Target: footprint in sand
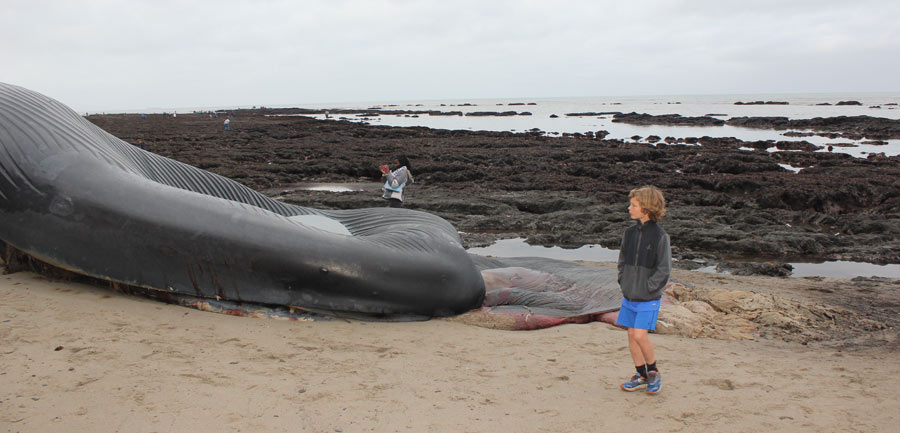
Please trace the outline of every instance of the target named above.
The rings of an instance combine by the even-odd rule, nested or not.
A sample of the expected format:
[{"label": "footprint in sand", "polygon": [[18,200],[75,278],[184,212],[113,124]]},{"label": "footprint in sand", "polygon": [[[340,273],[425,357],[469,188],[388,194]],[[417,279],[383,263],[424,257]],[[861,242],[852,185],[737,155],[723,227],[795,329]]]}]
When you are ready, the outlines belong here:
[{"label": "footprint in sand", "polygon": [[736,388],[734,384],[731,380],[727,379],[708,379],[701,382],[704,383],[702,384],[713,386],[718,388],[722,390],[733,390]]}]

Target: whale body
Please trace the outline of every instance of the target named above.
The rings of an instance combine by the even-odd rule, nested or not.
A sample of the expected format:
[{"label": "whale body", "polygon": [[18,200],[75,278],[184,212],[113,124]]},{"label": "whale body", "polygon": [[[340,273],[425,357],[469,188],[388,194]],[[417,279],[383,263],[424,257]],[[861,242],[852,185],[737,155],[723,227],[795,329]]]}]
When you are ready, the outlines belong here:
[{"label": "whale body", "polygon": [[0,83],[0,240],[44,262],[77,273],[150,290],[207,298],[295,307],[314,312],[378,317],[423,318],[455,315],[481,306],[486,292],[482,276],[466,252],[453,225],[432,214],[405,209],[377,208],[346,210],[318,210],[275,201],[233,180],[140,149],[107,133],[56,100],[18,86]]}]

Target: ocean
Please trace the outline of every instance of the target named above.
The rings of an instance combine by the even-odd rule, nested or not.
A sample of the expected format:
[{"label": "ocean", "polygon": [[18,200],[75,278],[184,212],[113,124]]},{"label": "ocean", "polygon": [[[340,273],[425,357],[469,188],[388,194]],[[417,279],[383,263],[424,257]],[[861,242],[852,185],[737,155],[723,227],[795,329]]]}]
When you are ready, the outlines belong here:
[{"label": "ocean", "polygon": [[[609,132],[607,138],[633,141],[632,137],[639,136],[641,141],[652,135],[677,138],[698,137],[733,137],[743,140],[807,141],[822,146],[835,145],[832,151],[847,153],[857,157],[865,157],[871,153],[883,153],[889,156],[900,155],[900,140],[889,140],[883,145],[868,144],[861,140],[815,136],[801,137],[784,136],[785,130],[752,129],[725,125],[701,127],[694,126],[634,125],[612,122],[612,115],[580,116],[565,116],[569,113],[587,113],[632,112],[656,115],[677,114],[684,116],[709,116],[724,120],[734,117],[778,116],[793,119],[864,115],[900,120],[900,92],[857,94],[723,95],[545,98],[477,99],[326,104],[297,104],[299,108],[322,109],[354,109],[422,111],[497,112],[514,111],[518,113],[528,112],[532,115],[498,116],[450,116],[381,114],[377,116],[331,115],[331,119],[342,119],[376,125],[403,126],[420,126],[441,129],[525,132],[537,128],[549,136],[604,130]],[[766,101],[786,103],[755,105],[747,103]],[[843,101],[856,101],[862,105],[836,105]],[[310,116],[323,119],[325,115]],[[836,146],[850,144],[857,147]]]}]

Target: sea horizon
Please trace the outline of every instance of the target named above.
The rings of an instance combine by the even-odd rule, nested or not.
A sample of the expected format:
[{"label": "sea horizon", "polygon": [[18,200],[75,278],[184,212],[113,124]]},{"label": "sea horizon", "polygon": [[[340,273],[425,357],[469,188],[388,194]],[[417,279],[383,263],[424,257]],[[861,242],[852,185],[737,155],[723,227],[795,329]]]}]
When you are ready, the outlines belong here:
[{"label": "sea horizon", "polygon": [[618,99],[630,101],[644,99],[656,100],[670,98],[678,98],[725,99],[733,97],[769,100],[780,97],[797,100],[813,97],[832,98],[836,97],[853,99],[853,97],[866,100],[876,97],[885,97],[900,101],[900,90],[886,91],[848,92],[843,91],[827,92],[778,92],[756,93],[710,93],[634,94],[587,96],[559,96],[479,97],[403,99],[381,99],[320,102],[284,102],[261,104],[252,104],[248,103],[203,105],[133,107],[129,108],[94,109],[79,109],[75,111],[89,114],[186,113],[220,110],[233,110],[266,108],[308,108],[313,109],[336,108],[370,108],[376,106],[394,106],[414,104],[432,105],[447,104],[473,104],[477,101],[486,103],[501,102],[522,102],[572,100],[613,100]]}]

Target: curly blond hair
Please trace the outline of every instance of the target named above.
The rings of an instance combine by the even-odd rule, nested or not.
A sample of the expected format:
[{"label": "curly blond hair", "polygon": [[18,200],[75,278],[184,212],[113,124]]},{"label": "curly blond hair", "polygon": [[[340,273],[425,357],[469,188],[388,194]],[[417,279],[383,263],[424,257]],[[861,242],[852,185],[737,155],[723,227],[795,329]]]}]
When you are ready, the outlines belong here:
[{"label": "curly blond hair", "polygon": [[629,194],[629,199],[636,198],[642,209],[647,213],[650,220],[659,221],[666,213],[666,203],[665,198],[662,192],[654,186],[648,185],[631,190]]}]

